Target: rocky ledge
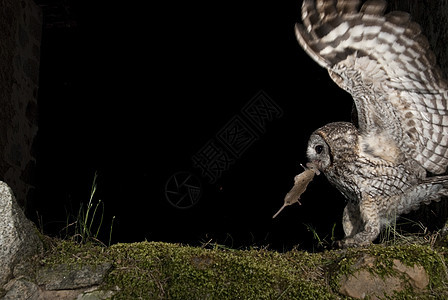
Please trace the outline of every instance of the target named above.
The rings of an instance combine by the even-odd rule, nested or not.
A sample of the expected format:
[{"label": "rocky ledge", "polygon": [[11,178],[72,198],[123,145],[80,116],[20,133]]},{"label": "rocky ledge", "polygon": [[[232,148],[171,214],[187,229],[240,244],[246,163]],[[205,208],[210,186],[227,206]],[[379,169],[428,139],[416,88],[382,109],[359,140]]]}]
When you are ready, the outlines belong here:
[{"label": "rocky ledge", "polygon": [[107,247],[94,244],[81,244],[67,240],[58,240],[40,235],[33,225],[27,220],[16,204],[10,189],[0,183],[1,230],[0,272],[2,280],[0,287],[0,299],[225,299],[342,299],[345,295],[348,299],[419,298],[448,299],[447,243],[443,240],[435,246],[407,242],[400,245],[373,245],[369,247],[311,253],[295,250],[284,253],[259,249],[237,250],[215,245],[196,247],[158,242],[146,242],[126,244],[117,244]]}]

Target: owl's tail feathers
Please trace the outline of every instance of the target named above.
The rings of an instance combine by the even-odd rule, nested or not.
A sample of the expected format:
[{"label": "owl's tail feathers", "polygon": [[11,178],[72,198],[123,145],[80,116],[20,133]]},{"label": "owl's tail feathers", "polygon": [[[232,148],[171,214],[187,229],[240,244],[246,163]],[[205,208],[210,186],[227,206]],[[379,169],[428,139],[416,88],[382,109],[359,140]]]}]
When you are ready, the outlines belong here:
[{"label": "owl's tail feathers", "polygon": [[421,201],[425,204],[428,204],[433,201],[438,202],[440,201],[442,196],[448,197],[448,176],[432,176],[434,177],[429,177],[423,180],[423,182],[418,186],[422,186],[424,189],[432,192],[431,195],[427,195],[429,196]]},{"label": "owl's tail feathers", "polygon": [[448,176],[436,176],[432,177],[428,177],[421,182],[405,192],[405,194],[401,196],[397,200],[398,210],[397,210],[399,214],[408,213],[419,208],[421,204],[429,204],[433,201],[437,202],[441,200],[441,197],[445,196],[448,197]]}]

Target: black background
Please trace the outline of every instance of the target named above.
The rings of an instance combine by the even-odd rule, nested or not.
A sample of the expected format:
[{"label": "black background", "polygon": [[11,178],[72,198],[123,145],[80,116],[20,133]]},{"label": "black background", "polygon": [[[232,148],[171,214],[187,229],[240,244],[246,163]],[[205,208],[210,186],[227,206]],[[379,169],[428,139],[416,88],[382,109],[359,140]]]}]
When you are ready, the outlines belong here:
[{"label": "black background", "polygon": [[[294,35],[294,24],[300,20],[300,1],[286,1],[166,2],[162,3],[74,1],[67,4],[70,10],[71,26],[49,26],[49,16],[44,14],[45,22],[41,51],[38,148],[35,202],[28,209],[28,214],[49,234],[60,236],[69,216],[77,214],[80,203],[88,204],[94,173],[98,171],[98,186],[95,199],[104,201],[103,238],[107,240],[111,220],[114,215],[113,242],[129,242],[147,240],[178,242],[196,245],[210,241],[233,247],[268,246],[273,249],[286,250],[296,245],[309,250],[317,244],[306,224],[314,227],[321,238],[330,235],[334,224],[337,238],[342,238],[341,217],[345,199],[321,176],[316,177],[302,197],[302,206],[296,205],[286,208],[274,221],[271,216],[281,207],[285,195],[292,186],[294,176],[302,171],[299,163],[306,163],[305,151],[308,138],[312,131],[331,121],[349,121],[352,102],[350,96],[336,86],[329,78],[327,72],[310,59],[299,46]],[[193,164],[192,157],[226,125],[261,90],[284,111],[282,116],[266,124],[265,131],[215,183],[210,183]],[[202,182],[202,194],[198,203],[190,209],[179,209],[171,205],[165,197],[165,186],[169,178],[178,171],[188,171]]]}]

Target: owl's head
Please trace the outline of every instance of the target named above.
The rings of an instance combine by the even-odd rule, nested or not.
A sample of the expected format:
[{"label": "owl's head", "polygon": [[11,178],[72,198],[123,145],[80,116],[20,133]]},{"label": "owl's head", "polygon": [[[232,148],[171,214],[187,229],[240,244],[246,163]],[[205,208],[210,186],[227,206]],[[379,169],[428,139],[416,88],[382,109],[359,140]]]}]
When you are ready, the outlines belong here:
[{"label": "owl's head", "polygon": [[318,129],[312,133],[308,142],[307,155],[308,160],[317,166],[319,170],[324,172],[336,162],[338,163],[353,159],[356,155],[358,147],[358,131],[353,124],[345,122],[337,122],[333,123],[330,123]]},{"label": "owl's head", "polygon": [[325,141],[323,137],[316,132],[314,132],[310,137],[308,143],[307,152],[307,156],[308,160],[317,166],[320,171],[323,171],[331,165],[333,160],[331,151],[329,145]]}]

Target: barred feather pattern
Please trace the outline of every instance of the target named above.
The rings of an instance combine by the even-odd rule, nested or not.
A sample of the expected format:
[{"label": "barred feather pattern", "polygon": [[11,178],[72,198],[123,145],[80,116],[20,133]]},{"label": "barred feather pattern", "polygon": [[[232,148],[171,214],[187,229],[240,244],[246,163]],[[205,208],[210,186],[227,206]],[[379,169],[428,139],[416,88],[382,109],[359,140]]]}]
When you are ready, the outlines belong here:
[{"label": "barred feather pattern", "polygon": [[346,237],[343,241],[343,246],[361,245],[373,241],[382,229],[399,215],[418,208],[422,204],[440,200],[440,196],[448,196],[448,176],[435,176],[446,171],[448,164],[448,85],[436,63],[435,57],[418,24],[412,21],[408,13],[395,11],[385,14],[386,2],[382,0],[368,0],[362,4],[357,0],[304,0],[302,7],[302,24],[296,24],[296,35],[299,43],[309,56],[328,71],[334,82],[352,95],[357,111],[358,129],[353,124],[342,122],[331,123],[313,132],[308,143],[307,156],[349,200],[343,216],[343,223]]},{"label": "barred feather pattern", "polygon": [[435,56],[429,48],[428,40],[421,34],[420,26],[410,20],[409,14],[402,12],[393,12],[383,15],[386,5],[384,1],[375,0],[367,1],[358,11],[359,1],[321,1],[304,0],[302,8],[303,24],[297,24],[296,33],[299,43],[308,54],[323,67],[327,68],[334,81],[353,96],[358,113],[360,131],[367,134],[373,131],[387,131],[400,147],[407,157],[415,159],[428,171],[435,174],[441,174],[446,170],[448,163],[448,85],[436,64]]}]

